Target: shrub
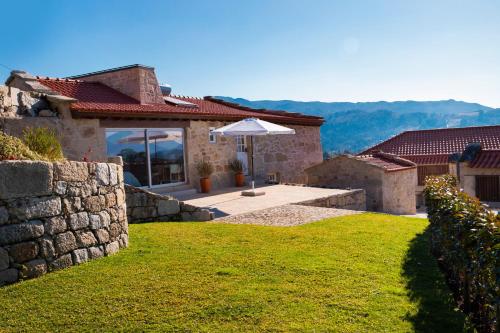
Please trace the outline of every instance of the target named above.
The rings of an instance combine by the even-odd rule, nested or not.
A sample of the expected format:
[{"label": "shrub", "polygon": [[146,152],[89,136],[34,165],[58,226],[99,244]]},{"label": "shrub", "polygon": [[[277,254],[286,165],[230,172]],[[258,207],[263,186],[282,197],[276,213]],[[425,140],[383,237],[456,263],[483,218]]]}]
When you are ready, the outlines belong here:
[{"label": "shrub", "polygon": [[196,164],[196,168],[198,173],[200,177],[204,178],[208,178],[214,171],[213,165],[209,162],[207,161],[200,161]]},{"label": "shrub", "polygon": [[0,160],[47,160],[43,157],[29,149],[20,139],[6,134],[0,131]]},{"label": "shrub", "polygon": [[234,159],[229,162],[229,168],[232,172],[236,173],[240,173],[243,172],[243,164],[241,160],[237,159]]},{"label": "shrub", "polygon": [[471,324],[480,332],[498,332],[498,324],[500,292],[500,217],[481,204],[478,199],[470,196],[458,189],[456,179],[451,175],[436,177],[431,177],[427,179],[424,192],[429,215],[431,234],[431,250],[438,259],[440,265],[454,294],[459,306],[468,317]]},{"label": "shrub", "polygon": [[23,131],[23,140],[26,144],[32,151],[36,152],[41,155],[46,157],[49,161],[56,161],[64,159],[61,145],[55,131],[47,128],[38,127],[40,128],[28,128]]}]

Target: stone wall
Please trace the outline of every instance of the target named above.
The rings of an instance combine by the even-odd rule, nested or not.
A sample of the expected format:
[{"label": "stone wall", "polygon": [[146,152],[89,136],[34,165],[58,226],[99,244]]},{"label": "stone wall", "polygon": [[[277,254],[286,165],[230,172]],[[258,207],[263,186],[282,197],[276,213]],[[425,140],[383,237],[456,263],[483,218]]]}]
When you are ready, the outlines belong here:
[{"label": "stone wall", "polygon": [[383,207],[384,211],[394,214],[416,214],[416,200],[415,189],[417,182],[417,173],[415,168],[410,169],[388,172],[385,173],[383,187]]},{"label": "stone wall", "polygon": [[214,165],[214,172],[211,177],[212,187],[214,189],[234,186],[234,176],[230,171],[228,165],[230,160],[236,158],[236,141],[234,137],[222,137],[218,136],[215,143],[209,143],[209,131],[210,127],[218,128],[230,123],[218,121],[190,121],[190,125],[186,130],[186,139],[187,145],[186,150],[187,173],[188,179],[192,186],[199,190],[199,176],[196,170],[196,162],[204,160],[208,161]]},{"label": "stone wall", "polygon": [[[319,133],[319,126],[293,126],[287,126],[296,130],[296,135],[275,135],[254,137],[255,152],[254,157],[256,180],[261,181],[265,180],[268,173],[279,173],[281,182],[296,183],[305,183],[305,176],[304,169],[322,161],[322,151]],[[202,160],[210,161],[214,165],[215,171],[211,177],[213,189],[234,186],[234,176],[228,167],[229,160],[236,158],[236,141],[234,137],[225,137],[217,136],[217,143],[209,143],[209,127],[219,128],[230,123],[217,121],[191,121],[187,131],[187,162],[188,178],[193,186],[199,189],[199,177],[196,171],[196,162]],[[249,168],[251,171],[251,145],[249,137],[247,137],[248,149]]]},{"label": "stone wall", "polygon": [[366,192],[366,208],[371,211],[383,211],[383,184],[384,170],[366,164],[366,163],[344,156],[338,156],[328,160],[306,170],[307,178],[307,184],[311,186],[325,186],[342,189],[347,188],[363,188]]},{"label": "stone wall", "polygon": [[306,178],[304,170],[309,167],[322,162],[323,156],[320,138],[320,126],[307,126],[285,125],[287,127],[295,129],[296,135],[280,135],[258,136],[254,137],[254,159],[256,175],[256,179],[265,179],[268,173],[279,173],[281,183],[292,183],[305,184]]},{"label": "stone wall", "polygon": [[366,209],[372,211],[384,212],[394,214],[415,214],[416,210],[416,204],[415,191],[417,180],[416,168],[405,170],[387,172],[381,168],[352,157],[341,155],[321,163],[306,170],[307,178],[307,184],[311,186],[325,186],[342,189],[345,188],[360,188],[366,190]]},{"label": "stone wall", "polygon": [[139,66],[110,71],[78,77],[79,80],[95,82],[99,82],[111,87],[135,99],[143,104],[165,103],[153,68],[139,65]]},{"label": "stone wall", "polygon": [[112,163],[94,163],[72,162],[51,163],[34,161],[1,161],[0,166],[0,285],[16,282],[20,279],[34,278],[49,272],[115,253],[121,248],[128,246],[128,229],[122,167]]},{"label": "stone wall", "polygon": [[155,222],[186,221],[206,221],[214,219],[214,215],[209,210],[183,203],[172,197],[158,194],[131,186],[125,185],[127,209],[127,213],[129,223]]},{"label": "stone wall", "polygon": [[355,189],[351,190],[345,191],[345,193],[335,194],[331,196],[315,199],[298,203],[299,205],[320,207],[333,208],[366,211],[366,192],[362,189]]}]

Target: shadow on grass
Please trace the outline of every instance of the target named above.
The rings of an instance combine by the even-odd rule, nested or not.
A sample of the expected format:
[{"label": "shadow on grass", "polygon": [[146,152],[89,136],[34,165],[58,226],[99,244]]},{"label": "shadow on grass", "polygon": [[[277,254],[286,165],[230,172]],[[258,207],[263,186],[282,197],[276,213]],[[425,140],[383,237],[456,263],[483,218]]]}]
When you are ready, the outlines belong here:
[{"label": "shadow on grass", "polygon": [[416,332],[465,332],[464,327],[464,315],[459,311],[455,311],[456,306],[451,293],[445,282],[443,274],[439,270],[437,263],[435,259],[430,252],[430,246],[429,242],[430,234],[429,229],[426,229],[424,233],[418,234],[411,242],[403,264],[403,275],[407,280],[407,288],[409,292],[410,299],[419,305],[417,314],[408,314],[406,319],[412,323]]}]

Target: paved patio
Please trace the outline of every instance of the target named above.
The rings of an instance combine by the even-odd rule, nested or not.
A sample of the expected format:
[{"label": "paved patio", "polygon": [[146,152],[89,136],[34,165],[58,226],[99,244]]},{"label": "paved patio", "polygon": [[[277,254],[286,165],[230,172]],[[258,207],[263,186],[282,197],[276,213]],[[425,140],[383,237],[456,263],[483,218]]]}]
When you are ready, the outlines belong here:
[{"label": "paved patio", "polygon": [[[215,191],[208,194],[197,193],[186,197],[179,197],[178,199],[182,200],[186,203],[209,209],[215,213],[216,218],[239,214],[243,214],[275,207],[298,203],[305,201],[322,198],[349,192],[348,190],[332,189],[283,185],[269,185],[267,186],[258,186],[257,188],[266,192],[266,195],[253,197],[241,196],[241,191],[249,188],[233,188]],[[325,208],[331,210],[333,214],[335,209]]]}]

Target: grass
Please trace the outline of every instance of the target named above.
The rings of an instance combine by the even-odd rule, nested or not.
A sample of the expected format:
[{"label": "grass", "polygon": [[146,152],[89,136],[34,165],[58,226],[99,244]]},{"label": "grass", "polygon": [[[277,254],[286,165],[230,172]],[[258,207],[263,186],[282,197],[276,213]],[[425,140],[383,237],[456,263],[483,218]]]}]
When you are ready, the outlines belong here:
[{"label": "grass", "polygon": [[454,311],[450,295],[433,259],[428,252],[426,229],[428,220],[377,214],[363,214],[332,219],[297,227],[270,227],[193,223],[155,223],[130,226],[131,246],[115,255],[0,289],[0,331],[206,331],[216,332],[239,331],[380,332],[462,332],[463,318],[459,312]]}]

